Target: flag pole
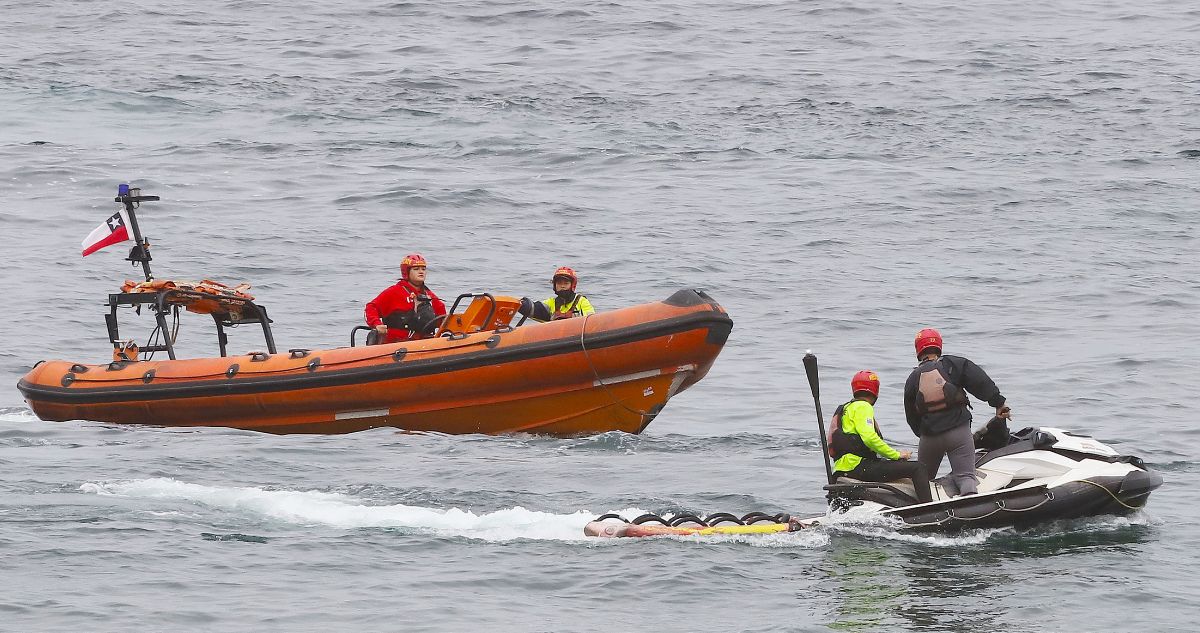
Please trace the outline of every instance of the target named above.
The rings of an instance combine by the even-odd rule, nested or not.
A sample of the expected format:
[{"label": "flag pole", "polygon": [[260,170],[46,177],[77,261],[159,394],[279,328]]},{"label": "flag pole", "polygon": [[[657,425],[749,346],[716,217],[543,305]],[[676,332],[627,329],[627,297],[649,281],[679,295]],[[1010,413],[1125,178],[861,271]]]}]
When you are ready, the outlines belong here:
[{"label": "flag pole", "polygon": [[149,263],[152,258],[148,251],[149,245],[147,241],[142,238],[134,210],[144,201],[159,201],[159,196],[142,196],[139,188],[132,188],[127,184],[123,183],[118,185],[118,194],[113,201],[123,204],[130,224],[130,228],[133,234],[135,245],[129,254],[128,261],[141,263],[147,282],[152,281],[153,277]]}]

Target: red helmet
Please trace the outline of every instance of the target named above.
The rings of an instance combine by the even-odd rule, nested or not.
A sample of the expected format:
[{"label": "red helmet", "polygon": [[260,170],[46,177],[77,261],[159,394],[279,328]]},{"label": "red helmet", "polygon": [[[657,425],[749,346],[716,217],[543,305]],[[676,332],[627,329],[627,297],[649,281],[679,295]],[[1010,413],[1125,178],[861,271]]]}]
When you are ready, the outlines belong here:
[{"label": "red helmet", "polygon": [[401,262],[401,276],[406,282],[408,279],[410,267],[419,266],[427,267],[426,259],[420,253],[413,253],[405,256]]},{"label": "red helmet", "polygon": [[573,293],[575,291],[578,283],[578,276],[572,268],[564,266],[558,268],[554,273],[552,277],[552,285],[558,278],[566,278],[571,282],[570,289]]},{"label": "red helmet", "polygon": [[936,348],[939,353],[941,352],[943,343],[942,335],[935,329],[927,328],[919,331],[916,336],[914,344],[917,356],[919,359],[924,351],[930,348]]},{"label": "red helmet", "polygon": [[863,370],[856,373],[851,380],[852,393],[856,394],[860,392],[865,392],[870,393],[873,397],[878,397],[880,386],[879,378],[875,372],[868,370]]}]

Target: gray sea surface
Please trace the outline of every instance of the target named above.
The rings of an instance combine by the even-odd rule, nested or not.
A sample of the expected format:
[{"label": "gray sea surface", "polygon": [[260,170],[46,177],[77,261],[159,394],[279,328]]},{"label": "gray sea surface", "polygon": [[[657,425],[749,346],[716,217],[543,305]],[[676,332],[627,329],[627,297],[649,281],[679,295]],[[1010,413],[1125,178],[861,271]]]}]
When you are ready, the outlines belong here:
[{"label": "gray sea surface", "polygon": [[[0,0],[0,243],[3,247],[0,394],[0,631],[829,631],[1189,631],[1200,612],[1200,499],[1194,402],[1200,375],[1200,52],[1200,8],[1186,2],[862,2],[858,1],[630,3],[621,1],[269,2],[59,2]],[[672,401],[642,435],[607,434],[571,439],[403,434],[387,428],[344,436],[275,436],[239,431],[39,422],[14,386],[38,359],[108,360],[103,300],[139,272],[123,260],[127,244],[80,258],[79,241],[116,209],[110,200],[122,181],[163,198],[139,209],[159,277],[245,282],[271,311],[280,348],[345,346],[366,302],[397,277],[400,257],[417,250],[430,260],[429,282],[443,297],[476,290],[542,298],[559,264],[581,271],[581,288],[601,311],[662,299],[683,287],[705,288],[735,319],[732,337],[707,378]],[[915,331],[939,327],[948,351],[981,363],[1009,398],[1019,425],[1050,425],[1092,435],[1160,470],[1166,482],[1138,515],[950,535],[907,535],[886,525],[850,524],[769,537],[585,540],[581,526],[601,512],[824,512],[819,434],[799,357],[810,348],[820,357],[826,413],[846,395],[852,372],[869,367],[882,375],[879,423],[894,446],[914,447],[900,404]],[[212,355],[212,329],[198,316],[184,323],[184,352]],[[248,331],[236,331],[233,351],[262,347]]]}]

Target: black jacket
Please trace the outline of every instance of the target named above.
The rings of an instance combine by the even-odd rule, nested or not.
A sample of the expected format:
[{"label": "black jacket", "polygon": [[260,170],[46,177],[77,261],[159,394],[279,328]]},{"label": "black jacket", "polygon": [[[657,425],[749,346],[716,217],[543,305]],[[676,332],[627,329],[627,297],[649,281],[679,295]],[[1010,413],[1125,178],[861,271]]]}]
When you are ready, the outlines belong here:
[{"label": "black jacket", "polygon": [[[906,418],[909,426],[917,436],[939,434],[963,424],[970,424],[972,418],[968,405],[920,415],[916,406],[920,366],[912,371],[906,382],[904,390],[904,403]],[[969,393],[995,407],[1003,406],[1005,399],[995,384],[982,368],[966,358],[944,354],[940,359],[951,381],[964,389]]]}]

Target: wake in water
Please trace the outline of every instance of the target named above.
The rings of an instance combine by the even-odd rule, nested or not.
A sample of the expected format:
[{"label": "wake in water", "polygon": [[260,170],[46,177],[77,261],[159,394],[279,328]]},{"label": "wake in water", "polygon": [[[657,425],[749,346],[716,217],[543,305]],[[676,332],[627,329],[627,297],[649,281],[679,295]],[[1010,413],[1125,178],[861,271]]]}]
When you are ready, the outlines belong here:
[{"label": "wake in water", "polygon": [[[323,525],[341,529],[397,528],[417,533],[500,542],[520,539],[598,544],[614,542],[584,537],[583,527],[597,515],[587,510],[566,514],[532,511],[518,506],[481,514],[456,508],[442,509],[403,505],[370,505],[350,495],[317,491],[270,490],[254,487],[218,487],[188,483],[169,478],[146,479],[83,483],[78,490],[85,493],[134,499],[196,503],[212,509],[252,516],[294,525]],[[761,547],[818,547],[828,543],[827,535],[814,531],[810,534],[750,535],[728,535],[703,537],[665,537],[709,543],[739,542]],[[637,516],[645,512],[636,508],[627,508],[622,513]],[[237,535],[238,540],[248,540],[244,535]]]},{"label": "wake in water", "polygon": [[[602,542],[584,536],[583,527],[598,515],[587,510],[564,514],[534,511],[518,506],[481,514],[457,508],[443,509],[399,504],[371,505],[351,495],[319,491],[271,490],[255,487],[217,487],[183,482],[169,478],[146,479],[83,483],[78,489],[84,493],[152,501],[189,502],[213,509],[292,525],[325,526],[341,529],[397,528],[415,533],[503,542],[516,539],[595,543]],[[831,536],[840,534],[943,548],[975,546],[1012,538],[1056,538],[1072,534],[1120,530],[1146,521],[1142,518],[1108,518],[1074,522],[1022,533],[1009,529],[973,530],[950,535],[912,532],[899,520],[886,517],[853,520],[839,515],[821,518],[821,526],[790,533],[756,535],[663,536],[658,538],[707,543],[742,543],[758,547],[813,548],[829,545]],[[628,508],[617,513],[627,516],[638,516],[645,513],[642,509]]]},{"label": "wake in water", "polygon": [[832,514],[822,520],[822,526],[829,531],[862,538],[901,542],[940,548],[954,548],[985,545],[992,546],[1003,545],[1010,542],[1019,542],[1024,550],[1034,552],[1029,546],[1034,542],[1044,541],[1046,545],[1065,545],[1083,540],[1113,538],[1119,540],[1125,539],[1130,529],[1156,524],[1154,520],[1143,511],[1127,517],[1106,516],[1054,521],[1032,527],[1020,529],[1009,527],[966,530],[950,534],[908,530],[900,518],[884,516],[860,517]]},{"label": "wake in water", "polygon": [[418,532],[495,541],[523,539],[569,541],[584,541],[583,527],[594,515],[586,510],[570,514],[554,514],[515,507],[482,514],[456,508],[446,510],[406,505],[368,505],[349,495],[316,491],[267,490],[255,487],[217,487],[181,482],[167,477],[113,482],[89,482],[80,486],[80,491],[99,495],[141,499],[194,502],[214,509],[263,517],[289,524],[329,526],[344,529],[367,528],[405,528]]}]

